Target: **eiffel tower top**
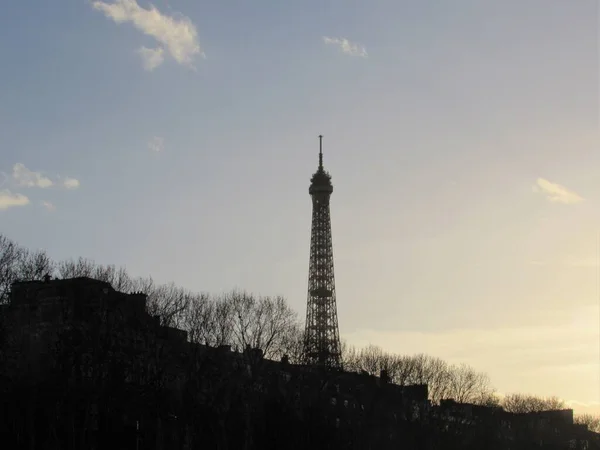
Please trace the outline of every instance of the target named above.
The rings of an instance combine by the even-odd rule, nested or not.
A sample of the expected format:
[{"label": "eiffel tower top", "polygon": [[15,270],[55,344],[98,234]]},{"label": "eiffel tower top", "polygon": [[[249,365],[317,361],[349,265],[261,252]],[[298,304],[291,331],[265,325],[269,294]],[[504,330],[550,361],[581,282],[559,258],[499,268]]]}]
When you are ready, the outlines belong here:
[{"label": "eiffel tower top", "polygon": [[319,165],[317,171],[313,175],[311,179],[311,185],[309,191],[311,195],[318,192],[323,193],[330,193],[334,190],[331,181],[331,175],[324,169],[323,164],[322,141],[323,136],[319,134]]}]

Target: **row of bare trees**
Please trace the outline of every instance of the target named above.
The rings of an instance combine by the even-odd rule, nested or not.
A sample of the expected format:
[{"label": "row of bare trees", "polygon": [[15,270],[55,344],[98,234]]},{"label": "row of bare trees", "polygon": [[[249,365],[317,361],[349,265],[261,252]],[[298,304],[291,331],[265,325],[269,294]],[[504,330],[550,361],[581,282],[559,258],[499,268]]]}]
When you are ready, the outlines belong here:
[{"label": "row of bare trees", "polygon": [[110,283],[117,290],[123,292],[143,292],[148,296],[147,303],[148,313],[159,316],[163,325],[174,327],[188,331],[189,341],[213,346],[230,345],[241,350],[248,346],[261,349],[267,358],[279,358],[285,354],[298,355],[297,338],[300,329],[297,315],[283,297],[257,296],[246,292],[234,291],[220,295],[211,295],[207,293],[195,293],[172,284],[156,284],[151,277],[131,278],[124,268],[99,265],[90,260],[80,258],[76,260],[63,261],[55,265],[55,273],[60,278],[89,277]]},{"label": "row of bare trees", "polygon": [[162,324],[186,330],[191,341],[213,346],[230,345],[241,350],[248,346],[262,349],[266,358],[277,358],[287,353],[293,361],[298,358],[301,347],[301,330],[297,314],[282,297],[258,296],[245,292],[235,291],[220,295],[210,295],[206,293],[195,293],[172,284],[158,284],[150,277],[131,277],[124,268],[118,268],[113,265],[102,265],[84,258],[55,262],[42,250],[31,252],[0,234],[0,303],[7,303],[11,284],[18,280],[41,280],[46,274],[62,279],[78,277],[89,277],[111,284],[115,290],[122,292],[144,292],[147,296],[147,310],[149,314],[159,316]]},{"label": "row of bare trees", "polygon": [[[465,364],[455,365],[449,364],[439,358],[423,354],[408,356],[389,353],[377,346],[371,345],[361,349],[343,346],[345,370],[365,372],[375,376],[385,369],[392,382],[402,386],[414,384],[428,384],[430,401],[437,403],[443,399],[452,399],[461,403],[469,403],[501,408],[510,413],[527,413],[565,409],[569,407],[559,397],[545,397],[516,393],[501,396],[496,393],[487,374],[476,370]],[[600,415],[588,414],[575,415],[574,422],[586,425],[590,430],[600,433]]]},{"label": "row of bare trees", "polygon": [[397,355],[385,352],[379,347],[371,345],[362,349],[350,348],[345,351],[344,360],[346,368],[355,371],[365,371],[371,374],[379,374],[382,369],[386,371],[391,381],[399,385],[422,384],[427,384],[431,400],[436,403],[445,398],[452,398],[458,402],[482,404],[497,404],[493,389],[487,374],[477,371],[466,364],[456,365],[451,365],[439,358],[421,354],[411,356]]},{"label": "row of bare trees", "polygon": [[[214,346],[229,345],[241,350],[248,346],[261,349],[266,358],[277,359],[286,354],[292,363],[300,360],[302,346],[302,327],[297,315],[283,297],[256,296],[245,292],[235,291],[220,295],[192,292],[172,284],[158,284],[150,277],[131,277],[125,269],[109,265],[101,265],[84,258],[55,262],[43,250],[31,251],[0,234],[0,303],[7,303],[11,284],[17,280],[40,280],[47,274],[60,278],[89,277],[110,283],[118,292],[143,292],[148,295],[147,313],[159,316],[162,324],[186,330],[190,341]],[[448,398],[463,402],[502,407],[507,411],[519,413],[565,408],[565,403],[554,397],[546,399],[522,394],[512,394],[501,398],[496,395],[487,374],[479,372],[467,365],[451,365],[439,358],[421,354],[410,356],[393,354],[373,345],[360,349],[343,345],[343,357],[346,370],[377,375],[385,369],[392,382],[400,385],[427,384],[433,403]],[[584,415],[577,419],[600,432],[600,417]]]},{"label": "row of bare trees", "polygon": [[34,280],[41,279],[45,274],[50,273],[54,270],[54,263],[43,250],[33,251],[27,249],[19,245],[0,233],[0,304],[7,302],[10,289],[13,282],[17,280]]},{"label": "row of bare trees", "polygon": [[[511,394],[504,397],[501,402],[503,409],[509,412],[520,413],[527,413],[552,410],[558,410],[567,408],[566,402],[555,396],[545,398],[524,394]],[[574,416],[574,422],[578,424],[586,425],[590,430],[600,434],[600,415],[586,413]]]},{"label": "row of bare trees", "polygon": [[523,394],[509,394],[502,399],[502,407],[507,411],[515,413],[529,413],[543,411],[565,409],[566,405],[564,401],[556,397],[548,397],[546,398]]}]

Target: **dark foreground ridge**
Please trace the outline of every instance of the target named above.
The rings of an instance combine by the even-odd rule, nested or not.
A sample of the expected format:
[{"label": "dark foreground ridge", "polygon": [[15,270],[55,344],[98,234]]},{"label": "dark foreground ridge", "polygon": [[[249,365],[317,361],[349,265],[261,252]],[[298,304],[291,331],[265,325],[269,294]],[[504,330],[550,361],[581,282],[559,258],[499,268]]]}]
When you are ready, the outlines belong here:
[{"label": "dark foreground ridge", "polygon": [[159,318],[146,313],[146,297],[143,293],[126,294],[115,291],[108,283],[88,278],[13,283],[9,304],[0,305],[0,375],[2,382],[0,406],[1,448],[12,449],[248,449],[492,449],[600,449],[597,435],[574,423],[572,409],[526,414],[514,414],[495,408],[444,401],[431,406],[426,385],[400,387],[389,382],[385,371],[379,377],[305,365],[290,364],[285,356],[280,362],[264,359],[261,350],[247,348],[239,352],[226,345],[216,348],[189,342],[185,331],[161,325]]}]

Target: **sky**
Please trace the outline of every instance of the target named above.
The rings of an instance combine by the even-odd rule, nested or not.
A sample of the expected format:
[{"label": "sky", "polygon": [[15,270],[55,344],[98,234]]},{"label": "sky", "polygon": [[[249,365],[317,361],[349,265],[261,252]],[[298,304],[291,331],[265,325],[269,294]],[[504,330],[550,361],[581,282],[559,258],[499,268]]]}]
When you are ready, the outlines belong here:
[{"label": "sky", "polygon": [[253,0],[161,0],[49,1],[7,2],[0,17],[0,231],[30,249],[45,248],[56,260],[82,256],[101,263],[125,266],[132,275],[147,276],[194,290],[218,293],[236,288],[266,295],[284,295],[301,317],[305,314],[310,234],[309,180],[318,163],[318,134],[323,134],[324,164],[334,184],[331,208],[340,335],[352,345],[374,344],[401,354],[425,352],[453,363],[463,362],[488,373],[499,393],[522,392],[563,398],[579,412],[600,412],[600,177],[598,7],[596,0],[410,0]]}]

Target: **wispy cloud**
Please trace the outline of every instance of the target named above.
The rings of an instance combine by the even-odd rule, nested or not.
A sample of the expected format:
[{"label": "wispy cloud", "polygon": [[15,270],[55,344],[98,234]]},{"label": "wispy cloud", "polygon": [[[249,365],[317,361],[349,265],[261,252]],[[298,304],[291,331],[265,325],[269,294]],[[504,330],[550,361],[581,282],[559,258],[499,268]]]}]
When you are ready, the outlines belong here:
[{"label": "wispy cloud", "polygon": [[148,71],[153,71],[157,67],[163,63],[164,59],[164,51],[161,47],[154,49],[148,48],[143,46],[138,50],[138,54],[142,57],[144,68]]},{"label": "wispy cloud", "polygon": [[595,414],[600,414],[600,402],[595,401],[591,401],[585,402],[574,400],[567,400],[565,403],[571,408],[575,410],[577,414],[584,414],[588,413]]},{"label": "wispy cloud", "polygon": [[[17,163],[13,166],[11,174],[0,172],[0,211],[19,206],[25,206],[31,203],[29,198],[25,195],[15,191],[15,189],[24,188],[38,188],[42,189],[57,188],[62,188],[70,190],[79,188],[80,182],[76,178],[55,176],[51,177],[40,171],[31,170],[21,163]],[[40,204],[49,211],[55,210],[55,206],[49,201],[42,201]]]},{"label": "wispy cloud", "polygon": [[17,193],[12,193],[9,189],[0,190],[0,211],[5,210],[12,207],[23,206],[28,205],[30,202],[27,196]]},{"label": "wispy cloud", "polygon": [[528,265],[541,266],[559,266],[577,268],[591,268],[600,266],[600,259],[597,257],[580,258],[570,257],[566,258],[568,259],[560,260],[530,260]]},{"label": "wispy cloud", "polygon": [[52,178],[40,171],[35,171],[28,169],[23,163],[17,163],[13,166],[12,175],[12,182],[15,186],[22,187],[35,187],[44,189],[59,186],[69,189],[77,189],[80,185],[79,180],[71,177],[56,177]]},{"label": "wispy cloud", "polygon": [[48,188],[54,185],[52,180],[40,172],[33,171],[26,168],[24,164],[20,163],[16,163],[13,168],[12,175],[13,179],[18,186],[27,187],[31,187]]},{"label": "wispy cloud", "polygon": [[148,148],[153,151],[156,152],[160,152],[164,150],[164,139],[160,137],[156,136],[155,135],[148,143]]},{"label": "wispy cloud", "polygon": [[175,61],[180,64],[191,66],[195,55],[205,56],[199,44],[196,27],[188,17],[182,15],[170,16],[162,13],[152,4],[147,10],[139,5],[136,0],[117,0],[111,4],[101,1],[92,1],[93,9],[100,11],[108,18],[119,24],[122,23],[131,22],[135,28],[147,35],[152,37],[161,45],[154,49],[143,47],[139,51],[144,61],[144,67],[148,70],[152,70],[160,65],[164,61],[163,50],[163,45]]},{"label": "wispy cloud", "polygon": [[576,193],[559,184],[551,182],[543,178],[538,178],[536,183],[533,187],[533,191],[545,195],[550,202],[569,204],[581,203],[584,199]]},{"label": "wispy cloud", "polygon": [[80,187],[80,181],[74,178],[67,177],[63,180],[62,185],[67,189],[76,189]]},{"label": "wispy cloud", "polygon": [[56,209],[55,205],[52,203],[48,201],[43,201],[42,204],[43,207],[47,210],[51,212],[55,211]]},{"label": "wispy cloud", "polygon": [[578,259],[574,258],[568,259],[565,264],[571,267],[583,267],[581,268],[598,267],[599,265],[600,260],[596,257],[594,258]]},{"label": "wispy cloud", "polygon": [[328,45],[334,45],[340,48],[343,53],[352,56],[365,57],[365,59],[368,55],[365,47],[359,44],[350,42],[347,38],[340,38],[328,37],[324,36],[323,39],[324,43]]}]

